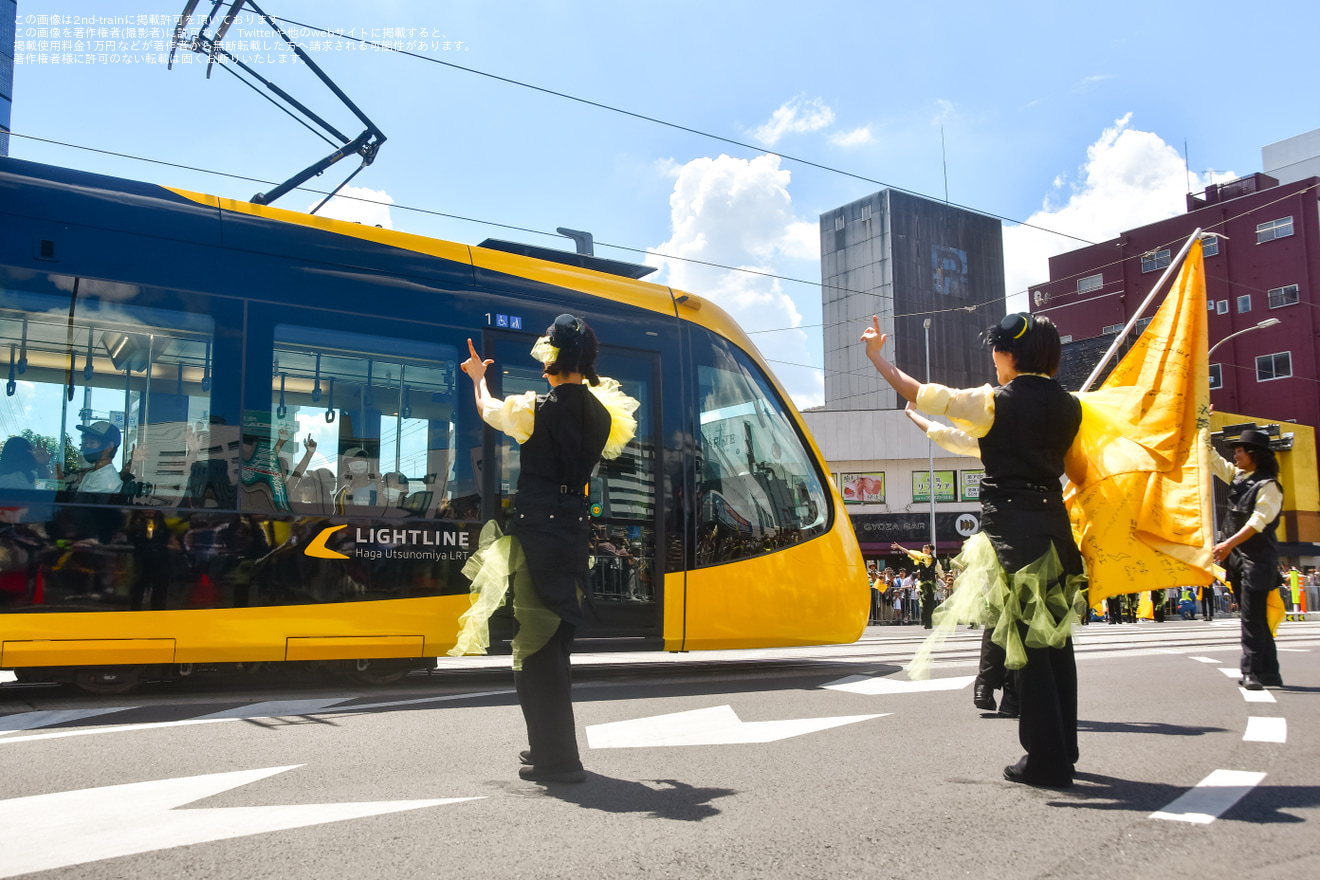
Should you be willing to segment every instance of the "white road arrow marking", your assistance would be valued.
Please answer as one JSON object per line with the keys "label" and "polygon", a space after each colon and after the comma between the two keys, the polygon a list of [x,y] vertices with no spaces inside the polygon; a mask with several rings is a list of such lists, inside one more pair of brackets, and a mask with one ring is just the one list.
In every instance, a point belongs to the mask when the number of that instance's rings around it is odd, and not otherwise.
{"label": "white road arrow marking", "polygon": [[851,676],[826,684],[824,688],[868,695],[881,695],[906,694],[937,691],[960,690],[971,684],[975,680],[975,676],[956,677],[914,681],[862,676]]}
{"label": "white road arrow marking", "polygon": [[586,728],[589,747],[593,749],[726,744],[767,743],[880,717],[888,713],[865,715],[755,722],[743,722],[729,705],[619,722],[591,725]]}
{"label": "white road arrow marking", "polygon": [[1235,804],[1265,778],[1266,773],[1224,770],[1215,771],[1191,789],[1161,810],[1151,814],[1149,818],[1208,825]]}
{"label": "white road arrow marking", "polygon": [[302,766],[295,765],[86,789],[0,801],[0,878],[174,847],[478,799],[468,798],[179,810],[174,808]]}

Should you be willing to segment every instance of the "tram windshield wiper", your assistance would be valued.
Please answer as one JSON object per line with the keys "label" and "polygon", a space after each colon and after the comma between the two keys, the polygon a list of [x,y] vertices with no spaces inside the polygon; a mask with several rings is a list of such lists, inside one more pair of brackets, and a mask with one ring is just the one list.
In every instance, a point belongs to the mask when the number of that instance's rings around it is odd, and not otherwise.
{"label": "tram windshield wiper", "polygon": [[[349,155],[361,155],[361,164],[310,212],[314,214],[366,167],[372,163],[386,137],[374,124],[286,33],[252,0],[213,0],[210,12],[195,33],[188,35],[188,26],[200,0],[188,0],[175,27],[168,68],[172,68],[175,52],[180,46],[208,57],[207,79],[216,60],[221,60],[220,68],[230,73],[336,149],[331,153],[267,192],[255,194],[249,201],[261,205],[270,204]],[[303,104],[222,47],[223,40],[245,5],[263,20],[291,49],[295,54],[366,127],[354,138],[348,137]],[[277,97],[263,94],[255,84],[238,72],[240,70]],[[230,5],[217,22],[217,15],[227,1]],[[212,24],[218,25],[213,37],[207,35]]]}

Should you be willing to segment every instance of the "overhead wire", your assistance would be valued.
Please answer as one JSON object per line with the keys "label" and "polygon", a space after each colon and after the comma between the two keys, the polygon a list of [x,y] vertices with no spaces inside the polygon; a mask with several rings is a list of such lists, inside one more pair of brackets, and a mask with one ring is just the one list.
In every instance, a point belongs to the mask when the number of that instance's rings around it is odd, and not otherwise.
{"label": "overhead wire", "polygon": [[[600,246],[730,271],[739,272],[848,293],[882,297],[880,292],[859,290],[742,267],[668,254],[649,249],[597,241]],[[77,144],[11,131],[10,136],[59,146],[268,186],[279,183],[274,181]],[[420,214],[550,237],[561,237],[557,233],[392,202],[387,207]],[[901,314],[885,315],[886,319],[921,317],[960,311],[973,312],[982,307],[994,305],[1021,293],[1030,292],[1029,288],[972,304]],[[1211,230],[1317,188],[1320,184],[1314,184],[1204,227]],[[1051,284],[1091,275],[1098,269],[1110,268],[1145,256],[1149,251],[1123,257],[1083,271],[1051,280]],[[817,327],[823,329],[851,322],[822,323],[818,324],[801,324],[789,327],[745,331],[750,335],[774,332],[800,331]],[[813,366],[766,358],[783,365],[843,375],[869,375],[864,371],[827,371],[824,366]],[[1120,290],[1082,300],[1039,309],[1040,313],[1125,294]],[[340,192],[336,197],[377,206],[385,203]],[[1263,293],[1268,291],[1228,279],[1206,275],[1238,287]],[[301,186],[297,190],[316,195],[330,195],[328,191]],[[1156,246],[1155,250],[1181,243],[1181,238]],[[1313,308],[1320,305],[1307,302]]]}
{"label": "overhead wire", "polygon": [[[930,196],[849,171],[673,122],[534,84],[446,61],[318,26],[278,16],[271,16],[276,20],[299,27],[424,61],[604,110],[757,152],[775,155],[785,160],[926,199],[933,199]],[[1074,235],[1050,229],[995,213],[941,200],[952,207],[1075,240],[1087,244],[1095,243]]]}

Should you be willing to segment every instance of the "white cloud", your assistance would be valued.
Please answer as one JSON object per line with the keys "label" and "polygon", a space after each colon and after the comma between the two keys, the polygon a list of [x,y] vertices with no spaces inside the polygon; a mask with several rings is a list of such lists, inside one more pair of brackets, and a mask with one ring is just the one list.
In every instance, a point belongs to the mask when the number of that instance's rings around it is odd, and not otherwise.
{"label": "white cloud", "polygon": [[[799,327],[803,317],[781,281],[766,274],[782,274],[781,261],[795,259],[819,261],[819,236],[817,223],[796,218],[789,192],[790,172],[780,168],[780,157],[766,154],[749,160],[724,155],[694,159],[679,168],[670,200],[671,238],[649,253],[646,263],[663,268],[659,281],[709,299],[729,312],[748,331]],[[806,366],[812,361],[804,331],[760,334],[754,337],[766,356]],[[818,370],[804,370],[772,364],[798,405],[817,405],[823,402],[823,377]],[[754,271],[750,272],[666,258],[662,254]],[[819,295],[815,288],[805,288],[811,296]]]}
{"label": "white cloud", "polygon": [[931,121],[932,126],[941,124],[950,116],[954,109],[954,105],[949,101],[945,99],[937,99],[935,103],[938,109]]}
{"label": "white cloud", "polygon": [[808,102],[800,96],[782,104],[772,115],[771,119],[751,132],[752,136],[768,146],[774,146],[786,133],[805,133],[819,130],[833,124],[834,112],[819,97]]}
{"label": "white cloud", "polygon": [[874,139],[870,125],[866,125],[848,132],[837,132],[831,135],[829,139],[831,143],[839,146],[850,147],[871,143]]}
{"label": "white cloud", "polygon": [[[393,229],[391,214],[388,206],[393,204],[394,200],[384,191],[360,187],[346,186],[317,212],[317,216],[381,227],[387,229]],[[307,206],[308,212],[320,202],[318,198]]]}
{"label": "white cloud", "polygon": [[[1048,195],[1042,208],[1027,219],[1027,223],[1073,235],[1091,242],[1107,241],[1124,231],[1185,212],[1188,178],[1186,166],[1178,151],[1155,134],[1131,128],[1131,113],[1115,121],[1087,150],[1087,161],[1081,169],[1082,180],[1068,188],[1064,176],[1054,179],[1055,194],[1066,194],[1068,200],[1056,205]],[[1026,309],[1025,289],[1048,280],[1048,257],[1084,246],[1083,242],[1024,226],[1005,227],[1004,240],[1008,309]],[[1236,177],[1230,173],[1203,178],[1193,172],[1190,179],[1193,192],[1202,189],[1207,182]]]}

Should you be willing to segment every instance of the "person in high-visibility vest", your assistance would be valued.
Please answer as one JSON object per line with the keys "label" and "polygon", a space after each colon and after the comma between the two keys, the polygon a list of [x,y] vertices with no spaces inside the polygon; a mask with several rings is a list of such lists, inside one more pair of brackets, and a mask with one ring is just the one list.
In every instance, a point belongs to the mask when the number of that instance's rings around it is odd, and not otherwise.
{"label": "person in high-visibility vest", "polygon": [[1290,593],[1290,613],[1285,617],[1289,620],[1304,620],[1305,607],[1301,589],[1301,576],[1295,565],[1290,567],[1286,577]]}

